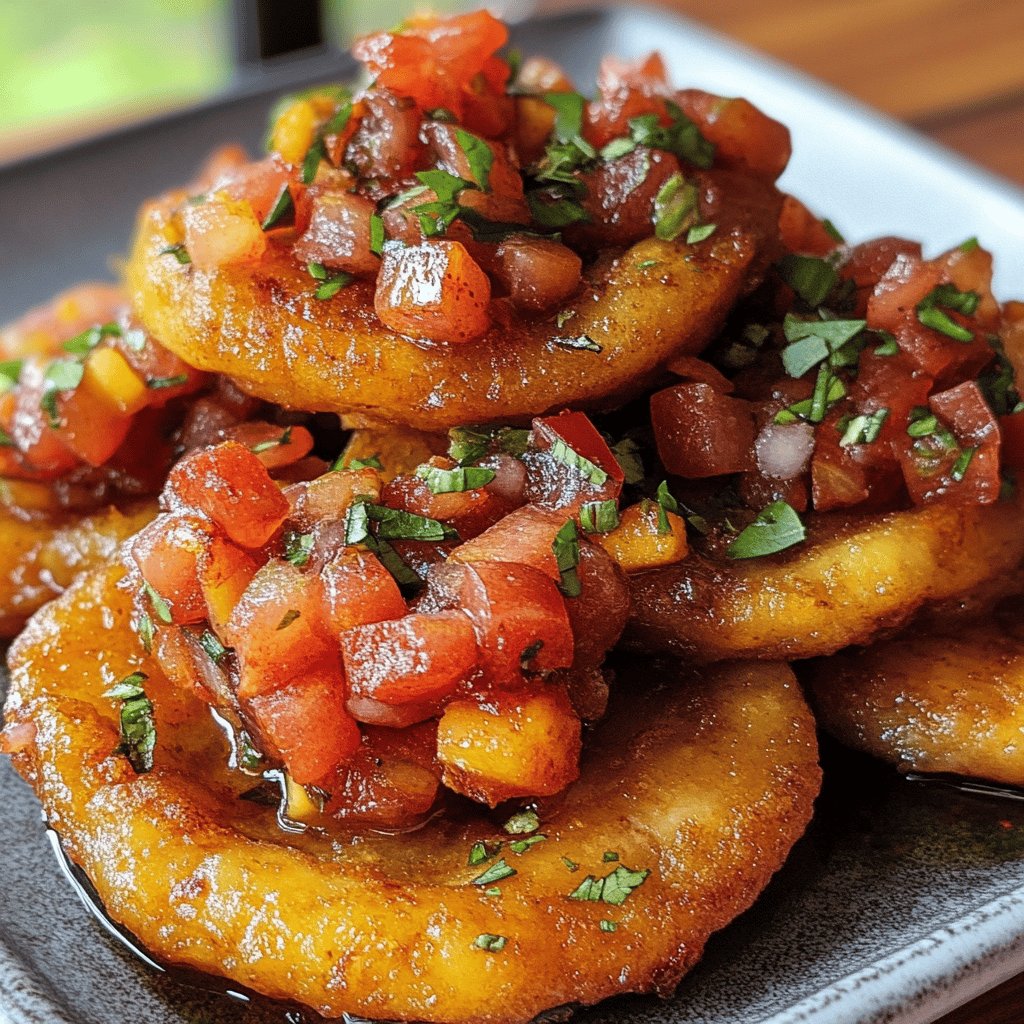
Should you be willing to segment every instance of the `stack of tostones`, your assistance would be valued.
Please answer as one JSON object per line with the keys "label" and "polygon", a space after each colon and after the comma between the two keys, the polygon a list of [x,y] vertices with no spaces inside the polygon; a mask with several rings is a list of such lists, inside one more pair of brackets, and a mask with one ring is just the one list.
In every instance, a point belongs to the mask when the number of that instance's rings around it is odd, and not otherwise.
{"label": "stack of tostones", "polygon": [[[909,768],[1024,784],[1024,639],[1011,627],[1024,544],[1014,472],[1024,466],[1024,305],[994,300],[990,256],[973,240],[931,259],[912,241],[891,237],[852,246],[775,184],[790,155],[788,131],[747,102],[670,86],[658,56],[631,65],[606,57],[590,100],[551,61],[508,54],[506,27],[483,11],[450,19],[419,18],[356,43],[371,86],[319,86],[278,104],[261,160],[228,147],[193,182],[145,205],[122,287],[82,285],[0,334],[0,629],[14,640],[2,743],[110,913],[162,961],[204,970],[325,1014],[436,1022],[527,1022],[543,1011],[635,990],[669,994],[713,933],[752,903],[807,826],[820,782],[814,720],[789,662],[796,660],[825,727],[847,743]],[[962,636],[955,650],[942,638],[953,620]]]}

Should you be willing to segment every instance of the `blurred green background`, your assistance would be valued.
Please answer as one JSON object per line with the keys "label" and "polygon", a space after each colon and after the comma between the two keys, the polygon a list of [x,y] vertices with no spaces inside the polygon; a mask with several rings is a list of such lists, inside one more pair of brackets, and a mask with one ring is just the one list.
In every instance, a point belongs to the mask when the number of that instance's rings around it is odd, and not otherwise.
{"label": "blurred green background", "polygon": [[[54,0],[1,0],[0,5],[0,137],[51,125],[57,127],[82,121],[108,122],[195,100],[226,86],[231,76],[230,0]],[[393,24],[417,5],[409,0],[329,0],[324,4],[327,35],[344,46],[353,34]],[[444,10],[459,6],[450,0],[429,5]]]}

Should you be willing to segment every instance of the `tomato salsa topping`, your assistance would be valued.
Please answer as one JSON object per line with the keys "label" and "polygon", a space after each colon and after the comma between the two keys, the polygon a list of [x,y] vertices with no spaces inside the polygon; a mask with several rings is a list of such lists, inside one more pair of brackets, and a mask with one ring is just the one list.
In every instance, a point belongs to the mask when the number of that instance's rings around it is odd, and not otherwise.
{"label": "tomato salsa topping", "polygon": [[483,11],[446,18],[423,16],[358,41],[353,49],[372,81],[361,91],[333,85],[313,89],[281,101],[272,118],[266,159],[249,163],[238,149],[221,152],[167,224],[164,257],[201,270],[254,263],[284,251],[309,273],[310,295],[327,302],[359,277],[375,281],[374,309],[385,327],[412,338],[456,344],[470,342],[486,334],[496,316],[491,300],[505,297],[518,314],[551,313],[580,288],[582,268],[604,247],[626,246],[651,235],[695,246],[714,236],[717,225],[707,220],[717,183],[733,176],[771,185],[790,157],[789,132],[745,101],[672,89],[657,55],[636,63],[603,62],[593,100],[579,93],[557,64],[543,58],[520,61],[504,50],[508,29]]}

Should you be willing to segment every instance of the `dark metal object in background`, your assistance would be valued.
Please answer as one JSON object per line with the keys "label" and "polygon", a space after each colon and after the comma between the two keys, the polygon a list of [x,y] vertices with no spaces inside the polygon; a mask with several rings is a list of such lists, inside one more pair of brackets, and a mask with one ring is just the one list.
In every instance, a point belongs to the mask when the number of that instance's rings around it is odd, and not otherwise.
{"label": "dark metal object in background", "polygon": [[267,60],[303,50],[310,50],[324,46],[321,0],[233,0],[234,32],[235,49],[238,68],[243,72],[261,67]]}

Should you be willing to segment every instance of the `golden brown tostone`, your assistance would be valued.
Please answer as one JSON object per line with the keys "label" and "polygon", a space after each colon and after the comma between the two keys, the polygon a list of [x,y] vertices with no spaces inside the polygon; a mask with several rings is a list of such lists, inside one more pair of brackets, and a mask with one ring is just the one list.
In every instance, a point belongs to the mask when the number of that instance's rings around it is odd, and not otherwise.
{"label": "golden brown tostone", "polygon": [[[579,783],[539,809],[545,839],[524,853],[502,852],[517,874],[498,883],[500,898],[471,883],[484,867],[466,865],[474,841],[507,839],[493,817],[438,818],[418,832],[397,836],[327,837],[281,833],[270,809],[237,798],[253,781],[225,770],[226,746],[199,700],[174,690],[142,656],[128,623],[132,596],[116,588],[122,570],[116,566],[85,578],[36,617],[12,649],[8,720],[35,726],[35,738],[14,761],[35,788],[51,822],[95,884],[111,915],[136,933],[160,959],[228,976],[270,996],[296,999],[332,1017],[347,1011],[382,1019],[464,1022],[527,1022],[544,1009],[570,1001],[588,1004],[622,991],[669,991],[698,958],[709,935],[751,904],[808,823],[820,780],[813,722],[788,667],[770,663],[722,665],[700,676],[662,667],[665,685],[644,692],[627,673],[620,685],[621,698],[588,746]],[[117,742],[115,702],[101,695],[113,682],[140,667],[150,675],[146,687],[156,706],[158,735],[155,771],[138,777],[123,757],[112,754]],[[651,873],[621,905],[568,898],[587,876],[604,877],[620,866]],[[505,938],[500,951],[478,948],[481,934]]]}

